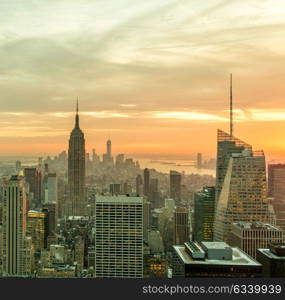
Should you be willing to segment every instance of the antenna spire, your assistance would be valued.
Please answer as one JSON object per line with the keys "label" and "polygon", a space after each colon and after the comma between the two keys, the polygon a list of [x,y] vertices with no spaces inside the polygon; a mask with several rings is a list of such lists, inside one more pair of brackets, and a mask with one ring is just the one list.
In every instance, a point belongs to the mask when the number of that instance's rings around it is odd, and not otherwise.
{"label": "antenna spire", "polygon": [[232,89],[232,74],[230,74],[230,136],[233,136],[233,104]]}
{"label": "antenna spire", "polygon": [[79,103],[78,98],[77,96],[76,105],[76,109],[75,124],[75,128],[79,128],[79,122],[78,107],[78,101]]}

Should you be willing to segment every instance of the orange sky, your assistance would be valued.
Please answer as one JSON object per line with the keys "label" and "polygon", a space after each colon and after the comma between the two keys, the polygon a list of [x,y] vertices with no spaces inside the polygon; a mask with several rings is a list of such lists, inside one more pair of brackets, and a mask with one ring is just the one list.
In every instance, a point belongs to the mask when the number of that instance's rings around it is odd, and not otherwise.
{"label": "orange sky", "polygon": [[215,156],[217,127],[228,131],[229,74],[233,72],[235,120],[235,136],[251,144],[256,149],[264,149],[268,159],[285,159],[285,84],[285,25],[284,21],[285,3],[281,0],[250,0],[246,1],[224,0],[195,1],[187,0],[157,0],[153,1],[125,0],[88,1],[84,0],[44,0],[40,6],[33,2],[6,1],[0,3],[0,127],[0,155],[34,154],[38,155],[55,154],[66,149],[70,131],[73,126],[76,95],[80,97],[81,127],[85,133],[88,152],[94,147],[101,154],[105,149],[105,141],[110,137],[113,142],[113,150],[117,153],[171,155],[192,155],[199,151],[208,156]]}

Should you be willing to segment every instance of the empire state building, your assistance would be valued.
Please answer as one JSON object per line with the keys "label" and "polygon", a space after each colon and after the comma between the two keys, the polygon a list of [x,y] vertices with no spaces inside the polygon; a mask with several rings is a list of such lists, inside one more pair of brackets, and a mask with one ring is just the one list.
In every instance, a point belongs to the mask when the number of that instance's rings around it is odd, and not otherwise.
{"label": "empire state building", "polygon": [[68,183],[69,193],[67,201],[67,215],[72,216],[82,216],[86,215],[86,209],[85,184],[85,141],[84,134],[79,126],[78,101],[77,102],[75,121],[75,126],[70,135],[69,143],[68,156]]}

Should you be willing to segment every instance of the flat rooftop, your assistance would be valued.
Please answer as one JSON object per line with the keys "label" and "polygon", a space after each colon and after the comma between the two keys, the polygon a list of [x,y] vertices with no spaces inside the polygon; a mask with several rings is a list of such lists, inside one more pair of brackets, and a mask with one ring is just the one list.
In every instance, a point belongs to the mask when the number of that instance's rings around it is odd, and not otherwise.
{"label": "flat rooftop", "polygon": [[210,242],[202,241],[201,243],[206,249],[207,250],[215,249],[224,250],[229,248],[230,246],[224,242]]}
{"label": "flat rooftop", "polygon": [[244,222],[240,221],[242,222],[233,223],[233,227],[234,226],[241,229],[246,230],[260,230],[277,231],[282,231],[281,229],[274,226],[268,223],[256,222]]}
{"label": "flat rooftop", "polygon": [[257,250],[259,251],[269,258],[279,260],[284,260],[285,263],[285,256],[279,256],[270,251],[270,249],[264,248],[260,249]]}
{"label": "flat rooftop", "polygon": [[96,195],[96,203],[133,203],[142,204],[143,202],[143,197],[134,196],[120,195]]}
{"label": "flat rooftop", "polygon": [[[182,261],[186,264],[208,265],[225,265],[225,266],[229,265],[250,266],[255,266],[259,267],[262,265],[256,261],[249,256],[241,250],[238,248],[232,248],[232,260],[216,260],[212,259],[198,260],[192,258],[187,252],[184,245],[175,245],[177,246],[173,246],[176,252]],[[225,246],[229,247],[227,244]]]}

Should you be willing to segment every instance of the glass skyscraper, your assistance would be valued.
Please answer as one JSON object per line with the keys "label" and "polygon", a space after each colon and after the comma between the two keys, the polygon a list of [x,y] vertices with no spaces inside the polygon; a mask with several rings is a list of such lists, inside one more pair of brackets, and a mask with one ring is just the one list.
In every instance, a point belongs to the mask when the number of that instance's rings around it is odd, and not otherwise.
{"label": "glass skyscraper", "polygon": [[217,186],[216,211],[214,227],[214,240],[219,241],[230,242],[231,224],[238,221],[255,222],[261,222],[270,223],[272,218],[268,203],[267,196],[266,169],[265,157],[263,151],[253,151],[251,146],[221,131],[218,131],[218,152],[217,175]]}
{"label": "glass skyscraper", "polygon": [[213,241],[213,232],[215,212],[215,187],[204,187],[203,190],[194,194],[194,206],[193,239],[198,242],[205,241]]}

